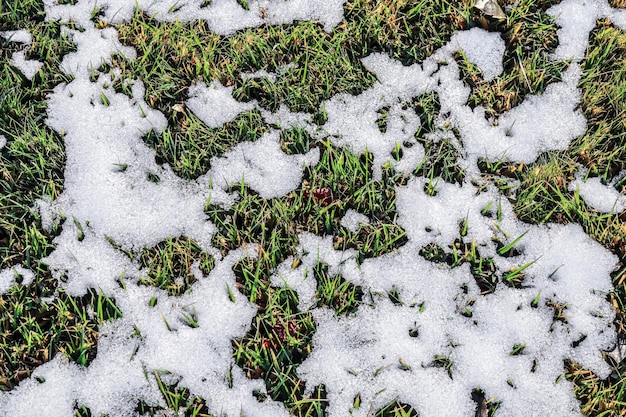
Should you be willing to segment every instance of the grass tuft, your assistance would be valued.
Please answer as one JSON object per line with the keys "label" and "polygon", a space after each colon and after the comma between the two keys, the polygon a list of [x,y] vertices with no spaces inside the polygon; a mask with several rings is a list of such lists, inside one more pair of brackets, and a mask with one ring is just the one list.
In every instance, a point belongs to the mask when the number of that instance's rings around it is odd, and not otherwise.
{"label": "grass tuft", "polygon": [[28,286],[15,286],[0,298],[0,364],[0,390],[11,390],[22,380],[30,376],[33,370],[51,359],[58,353],[63,353],[71,360],[82,366],[87,366],[95,357],[97,349],[98,327],[101,323],[121,317],[121,313],[115,304],[114,300],[101,293],[91,290],[83,297],[71,297],[61,291],[58,297],[51,302],[47,302],[42,299],[48,297],[49,288],[55,284],[37,280]]}
{"label": "grass tuft", "polygon": [[151,285],[167,291],[170,295],[179,296],[190,290],[192,284],[197,280],[193,269],[197,267],[199,272],[205,276],[209,274],[215,264],[214,258],[201,250],[197,243],[188,238],[183,237],[179,238],[170,238],[149,249],[144,248],[138,256],[139,266],[145,270],[145,275],[139,276],[139,282],[144,285]]}

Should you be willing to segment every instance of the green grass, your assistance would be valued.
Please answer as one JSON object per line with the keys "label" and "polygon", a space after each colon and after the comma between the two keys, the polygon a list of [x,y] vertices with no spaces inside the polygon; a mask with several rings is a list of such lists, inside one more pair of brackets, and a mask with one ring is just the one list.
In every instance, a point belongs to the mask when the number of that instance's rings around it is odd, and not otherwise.
{"label": "green grass", "polygon": [[[239,193],[239,199],[229,210],[209,204],[206,212],[219,229],[213,238],[213,245],[225,252],[236,248],[245,243],[260,243],[270,271],[290,255],[294,255],[298,243],[297,233],[309,232],[321,235],[332,235],[335,249],[356,249],[359,254],[358,260],[387,253],[402,245],[406,239],[404,231],[396,222],[397,214],[395,208],[395,181],[402,181],[401,177],[393,175],[389,169],[384,172],[382,180],[373,180],[372,175],[373,156],[367,152],[356,156],[327,142],[319,144],[321,155],[317,166],[305,168],[302,184],[295,190],[283,197],[267,200],[262,198],[244,185],[235,188]],[[348,208],[370,215],[370,224],[364,224],[354,233],[339,224]]]}
{"label": "green grass", "polygon": [[[122,74],[115,90],[131,96],[128,81],[141,79],[146,87],[146,101],[165,115],[169,125],[161,134],[147,133],[143,141],[155,150],[158,163],[168,163],[179,177],[193,180],[210,169],[210,161],[244,141],[255,141],[269,130],[258,110],[246,112],[220,128],[211,129],[181,106],[192,83],[217,81],[234,88],[234,96],[241,101],[257,100],[263,109],[274,110],[283,104],[293,111],[309,112],[320,126],[325,122],[324,101],[339,93],[357,94],[372,86],[376,78],[365,70],[359,59],[373,52],[382,52],[406,65],[421,62],[449,40],[455,30],[481,27],[501,33],[506,45],[503,74],[489,82],[461,53],[456,58],[470,91],[469,106],[483,106],[492,123],[530,94],[541,94],[548,85],[558,80],[568,61],[550,62],[546,57],[557,47],[556,25],[545,12],[556,0],[521,0],[504,22],[491,21],[465,1],[429,0],[350,0],[344,4],[344,21],[328,34],[314,22],[242,30],[229,37],[210,33],[205,22],[161,23],[138,11],[130,22],[117,25],[121,42],[138,50],[136,61],[117,56],[93,74],[120,69]],[[304,170],[302,185],[282,198],[264,199],[242,184],[232,187],[240,196],[231,208],[208,204],[205,212],[218,228],[211,243],[223,253],[253,242],[260,246],[259,256],[235,264],[236,289],[259,307],[248,334],[232,342],[233,359],[249,378],[264,379],[269,397],[282,402],[295,416],[324,416],[326,401],[324,386],[313,387],[312,396],[305,396],[305,382],[298,377],[298,366],[311,353],[315,324],[309,311],[299,311],[297,295],[292,289],[272,287],[269,276],[291,255],[298,267],[298,233],[308,232],[332,237],[336,250],[355,249],[358,262],[392,252],[406,243],[405,231],[396,223],[395,186],[404,185],[411,175],[397,175],[388,164],[380,181],[372,178],[372,154],[354,154],[296,129],[282,129],[280,146],[287,154],[303,154],[316,147],[320,153],[319,163]],[[0,389],[9,390],[60,351],[83,367],[96,355],[98,324],[120,317],[113,299],[93,290],[80,299],[61,292],[52,303],[42,301],[56,292],[58,285],[42,259],[54,249],[53,241],[63,223],[44,230],[34,203],[39,198],[56,199],[63,190],[64,151],[62,138],[45,125],[46,93],[60,83],[72,81],[57,68],[63,56],[74,49],[56,22],[44,22],[43,6],[39,0],[14,1],[0,0],[0,30],[28,29],[35,39],[27,55],[45,64],[31,82],[9,64],[10,55],[21,46],[5,41],[0,56],[0,130],[9,142],[0,152],[0,255],[3,267],[22,265],[36,274],[32,285],[16,286],[0,297]],[[615,290],[608,296],[617,313],[615,325],[620,335],[626,336],[626,219],[623,215],[598,213],[567,187],[580,164],[607,183],[626,166],[626,61],[626,33],[601,20],[592,34],[583,68],[581,109],[589,121],[588,129],[565,151],[544,153],[534,164],[511,164],[507,161],[480,161],[483,178],[496,184],[504,198],[509,198],[519,219],[529,223],[579,223],[589,235],[616,254],[622,265],[612,276]],[[166,241],[129,255],[144,269],[139,281],[178,296],[192,289],[194,264],[206,275],[213,267],[213,259],[186,237]],[[465,177],[454,142],[460,139],[452,126],[442,132],[434,123],[440,112],[437,94],[427,94],[411,100],[422,126],[413,139],[425,148],[425,158],[412,174],[430,179],[432,192],[436,194],[436,181],[462,183]],[[493,258],[483,257],[475,243],[466,239],[467,224],[460,224],[458,238],[450,247],[426,246],[420,256],[451,269],[467,263],[484,296],[494,291],[498,285],[522,286],[526,264],[504,273],[496,271]],[[604,381],[575,363],[565,363],[567,378],[573,382],[585,416],[619,416],[626,410],[626,364],[613,364],[613,374]],[[316,294],[318,305],[334,309],[337,314],[353,314],[358,308],[364,292],[338,275],[332,276],[322,262],[311,271],[318,283]],[[190,416],[209,416],[204,399],[193,396],[188,390],[155,371],[151,375],[161,392],[167,409]],[[417,416],[410,405],[395,401],[372,413],[381,417]],[[349,208],[368,216],[370,223],[352,232],[339,223]],[[502,235],[498,256],[510,256],[519,241]],[[141,402],[137,407],[139,415],[160,415],[164,408]],[[497,417],[497,399],[485,399],[483,394],[474,400]],[[276,80],[241,76],[259,70],[278,73]],[[567,306],[553,302],[554,320],[565,320]],[[450,370],[449,359],[437,356],[432,363]],[[86,417],[92,414],[86,407],[76,403],[76,416]],[[499,222],[496,202],[484,212]],[[385,111],[380,111],[379,129],[386,129]],[[99,28],[107,25],[96,12],[93,20]],[[403,303],[392,290],[387,296],[395,303]],[[469,300],[463,314],[470,317],[473,300]],[[611,0],[613,7],[626,7],[624,0]],[[512,346],[511,354],[521,353],[523,346]],[[432,139],[438,132],[449,139]],[[626,181],[616,185],[623,193]],[[352,407],[361,407],[358,395]],[[399,148],[391,155],[399,160]]]}
{"label": "green grass", "polygon": [[[168,372],[153,371],[151,375],[156,383],[166,407],[156,405],[150,405],[142,401],[139,402],[135,410],[139,415],[153,417],[162,416],[164,410],[172,410],[177,416],[192,417],[212,417],[203,399],[195,396],[192,396],[186,388],[177,386],[179,382],[166,383],[161,375],[172,377]],[[91,413],[89,409],[83,406],[77,409],[76,417],[91,417]]]}
{"label": "green grass", "polygon": [[204,276],[208,275],[213,268],[215,263],[214,258],[203,252],[195,242],[187,238],[169,239],[158,244],[153,248],[144,248],[137,257],[137,261],[145,273],[139,276],[139,284],[155,286],[167,291],[169,295],[177,296],[187,292],[196,280],[193,269],[195,265]]}

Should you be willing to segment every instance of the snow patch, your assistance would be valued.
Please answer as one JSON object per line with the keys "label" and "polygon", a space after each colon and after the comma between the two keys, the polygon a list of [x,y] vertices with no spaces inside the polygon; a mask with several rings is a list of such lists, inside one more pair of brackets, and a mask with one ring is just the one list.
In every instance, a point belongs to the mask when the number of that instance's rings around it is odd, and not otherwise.
{"label": "snow patch", "polygon": [[359,213],[352,209],[346,210],[346,212],[341,221],[341,225],[346,228],[352,232],[357,232],[361,224],[369,224],[369,219],[366,215]]}
{"label": "snow patch", "polygon": [[578,172],[576,179],[569,184],[568,191],[577,191],[587,204],[597,210],[604,213],[619,213],[626,209],[626,196],[620,193],[614,188],[613,184],[604,185],[599,177],[585,178],[583,172]]}
{"label": "snow patch", "polygon": [[[0,295],[7,293],[9,289],[16,285],[27,286],[33,282],[34,278],[34,274],[31,270],[27,269],[20,265],[0,270]],[[18,276],[20,281],[18,285],[18,283]]]}
{"label": "snow patch", "polygon": [[503,70],[503,65],[502,61],[505,48],[505,44],[499,33],[490,33],[480,28],[474,28],[456,34],[455,39],[469,61],[481,69],[485,80],[490,80],[500,75]]}
{"label": "snow patch", "polygon": [[22,72],[22,73],[28,80],[32,80],[32,79],[39,71],[43,67],[42,63],[36,60],[30,60],[25,58],[26,50],[14,52],[11,58],[10,63]]}
{"label": "snow patch", "polygon": [[300,184],[302,179],[302,172],[305,166],[314,165],[319,160],[319,150],[315,149],[304,155],[285,155],[280,148],[278,131],[266,134],[255,142],[249,142],[241,143],[220,158],[211,158],[211,169],[207,175],[213,179],[213,185],[226,190],[231,186],[236,185],[243,182],[248,185],[263,198],[272,198],[282,196],[297,188]]}
{"label": "snow patch", "polygon": [[189,98],[186,102],[188,108],[202,121],[212,128],[217,128],[232,120],[241,113],[255,108],[256,102],[243,103],[236,100],[232,97],[234,86],[229,87],[225,87],[217,81],[213,81],[208,87],[203,82],[193,85],[189,89]]}

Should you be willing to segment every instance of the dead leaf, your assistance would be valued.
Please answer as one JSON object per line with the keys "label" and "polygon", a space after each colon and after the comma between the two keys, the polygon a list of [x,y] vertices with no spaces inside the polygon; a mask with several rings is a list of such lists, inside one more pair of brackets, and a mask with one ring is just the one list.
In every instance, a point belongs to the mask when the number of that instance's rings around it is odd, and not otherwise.
{"label": "dead leaf", "polygon": [[498,4],[495,0],[476,0],[474,7],[480,10],[486,15],[490,16],[496,19],[506,19],[506,15]]}
{"label": "dead leaf", "polygon": [[488,417],[489,410],[486,399],[485,394],[481,390],[477,389],[472,392],[471,396],[473,401],[476,402],[477,406],[476,410],[475,417]]}

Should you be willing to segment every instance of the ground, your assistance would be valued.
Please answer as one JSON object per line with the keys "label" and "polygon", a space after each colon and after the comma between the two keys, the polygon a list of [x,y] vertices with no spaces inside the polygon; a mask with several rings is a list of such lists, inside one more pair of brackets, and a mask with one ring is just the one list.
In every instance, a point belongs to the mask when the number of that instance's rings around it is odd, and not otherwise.
{"label": "ground", "polygon": [[[89,3],[88,21],[47,18],[44,2],[0,0],[0,32],[26,29],[33,38],[28,46],[3,36],[0,78],[0,275],[0,405],[10,404],[10,394],[38,378],[37,370],[55,358],[66,357],[74,375],[99,366],[106,354],[100,332],[113,339],[117,322],[131,327],[137,341],[155,337],[131,319],[163,307],[157,321],[172,334],[203,328],[203,311],[183,302],[210,293],[209,277],[219,277],[226,310],[239,314],[243,325],[236,331],[225,325],[218,361],[225,361],[226,387],[259,385],[253,401],[276,404],[293,416],[333,415],[332,398],[340,398],[330,380],[313,386],[301,374],[323,351],[320,344],[336,324],[359,322],[371,305],[408,315],[427,309],[399,279],[387,287],[369,281],[380,259],[401,259],[414,248],[420,259],[415,265],[451,277],[469,276],[459,317],[478,319],[488,297],[508,291],[532,292],[530,307],[552,312],[554,327],[572,325],[574,307],[528,288],[540,271],[539,258],[528,255],[544,236],[538,230],[576,224],[611,256],[606,278],[613,286],[600,297],[613,311],[607,314],[615,340],[602,354],[609,372],[601,378],[572,357],[557,365],[573,390],[583,416],[617,416],[626,413],[626,365],[613,350],[626,336],[626,206],[620,205],[626,193],[626,67],[626,31],[606,16],[595,20],[581,59],[555,55],[565,36],[550,9],[566,1],[521,0],[499,2],[508,17],[501,21],[484,14],[469,1],[355,0],[342,3],[342,18],[331,24],[318,18],[224,30],[205,20],[166,20],[140,8],[116,22],[103,7]],[[90,69],[86,81],[97,92],[93,114],[103,115],[142,107],[148,121],[164,128],[135,131],[140,162],[117,160],[116,173],[142,176],[140,201],[165,213],[153,218],[165,232],[144,237],[127,231],[154,227],[141,219],[113,227],[111,217],[97,218],[76,202],[87,190],[70,168],[93,162],[78,152],[82,138],[76,123],[54,113],[61,88],[81,80],[62,63],[85,46],[77,41],[86,26],[113,33],[121,50]],[[569,68],[579,64],[578,101],[570,113],[579,115],[585,127],[563,146],[538,145],[536,154],[471,156],[471,137],[438,87],[426,85],[407,97],[390,94],[398,80],[384,81],[391,70],[410,78],[434,61],[432,56],[474,27],[495,34],[503,46],[502,68],[489,77],[467,48],[455,50],[448,68],[458,68],[460,85],[469,91],[463,108],[482,109],[491,129],[507,125],[506,137],[516,137],[516,124],[506,125],[516,108],[562,84]],[[137,415],[220,415],[215,401],[183,377],[156,366],[142,369],[154,395],[131,396]],[[469,189],[485,202],[475,210],[483,218],[474,220],[469,209],[449,240],[438,236],[417,245],[427,233],[407,220],[410,202],[459,197]],[[110,250],[120,266],[107,283],[69,266],[58,268],[61,250],[85,248],[94,241],[94,252]],[[351,413],[384,416],[418,415],[419,406],[398,394],[372,410],[363,410],[371,399],[365,388],[351,398]],[[359,124],[367,125],[369,113],[349,114],[349,108],[378,100],[386,94],[376,112],[373,136],[398,137],[380,148],[360,143]],[[471,413],[481,416],[507,413],[506,403],[484,386],[472,386]],[[235,111],[219,121],[193,107],[207,92],[197,86],[212,86]],[[436,371],[452,382],[464,361],[451,353],[436,355],[423,368]],[[614,197],[608,210],[593,204],[584,185],[597,179],[598,189]],[[19,51],[43,65],[30,76],[14,59]],[[75,400],[71,412],[80,417],[96,415],[97,404]],[[473,229],[478,222],[503,228],[484,241]],[[510,346],[510,357],[530,357],[531,346],[521,343]],[[117,210],[131,194],[96,203]],[[349,253],[359,277],[333,257]],[[96,131],[109,132],[104,115],[100,126],[85,130],[100,144]],[[145,302],[145,312],[123,298],[132,293]],[[198,213],[171,202],[178,198],[200,206]],[[267,13],[252,2],[239,1],[239,9]],[[604,271],[603,252],[584,245],[598,255],[596,269]],[[182,194],[150,200],[155,194],[179,189]],[[144,344],[132,354],[152,361],[168,355],[141,356]],[[309,273],[315,282],[309,289],[298,280]],[[415,326],[408,331],[413,340],[426,331]],[[106,200],[108,191],[102,182],[96,197]],[[309,117],[304,123],[289,121],[295,113]],[[400,371],[418,372],[400,358]],[[611,0],[614,10],[626,8],[624,1]],[[256,159],[250,155],[259,148],[268,153]],[[173,313],[168,303],[186,304]],[[572,126],[558,126],[555,138]],[[106,275],[110,269],[97,267],[96,274]],[[88,2],[65,0],[67,6]],[[209,224],[204,234],[195,226]],[[235,257],[246,249],[255,254]],[[238,163],[243,167],[228,177]]]}

